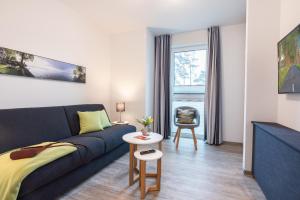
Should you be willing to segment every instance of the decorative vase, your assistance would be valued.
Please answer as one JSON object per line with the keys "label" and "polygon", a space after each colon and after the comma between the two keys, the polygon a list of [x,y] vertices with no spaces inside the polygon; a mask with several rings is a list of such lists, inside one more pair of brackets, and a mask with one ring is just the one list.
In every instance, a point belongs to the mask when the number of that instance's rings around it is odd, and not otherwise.
{"label": "decorative vase", "polygon": [[143,136],[149,136],[149,133],[151,130],[149,126],[145,127],[141,130]]}

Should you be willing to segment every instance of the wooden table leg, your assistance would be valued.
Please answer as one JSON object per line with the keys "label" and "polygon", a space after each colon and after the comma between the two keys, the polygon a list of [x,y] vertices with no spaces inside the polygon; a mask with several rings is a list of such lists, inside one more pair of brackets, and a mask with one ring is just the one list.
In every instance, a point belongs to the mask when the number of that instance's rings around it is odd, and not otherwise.
{"label": "wooden table leg", "polygon": [[162,151],[162,142],[163,141],[159,142],[159,150]]}
{"label": "wooden table leg", "polygon": [[130,151],[129,166],[129,184],[130,186],[133,185],[134,181],[134,159],[135,161],[134,156],[134,144],[130,144]]}
{"label": "wooden table leg", "polygon": [[141,199],[144,199],[145,198],[146,188],[145,182],[146,166],[146,161],[140,160],[140,183],[141,187],[140,185],[141,195]]}
{"label": "wooden table leg", "polygon": [[139,170],[140,168],[139,173],[139,186],[140,190],[142,190],[141,185],[141,181],[142,183],[141,178],[143,175],[142,174],[143,172],[141,166],[141,161],[138,163],[140,163],[139,166],[140,166]]}
{"label": "wooden table leg", "polygon": [[[137,168],[137,160],[133,155],[133,161],[134,159],[133,163],[134,161],[134,166],[132,167]],[[137,146],[138,145],[134,144],[134,153],[137,149]]]}
{"label": "wooden table leg", "polygon": [[157,190],[160,190],[161,180],[161,159],[158,159],[157,162],[157,171],[156,184]]}

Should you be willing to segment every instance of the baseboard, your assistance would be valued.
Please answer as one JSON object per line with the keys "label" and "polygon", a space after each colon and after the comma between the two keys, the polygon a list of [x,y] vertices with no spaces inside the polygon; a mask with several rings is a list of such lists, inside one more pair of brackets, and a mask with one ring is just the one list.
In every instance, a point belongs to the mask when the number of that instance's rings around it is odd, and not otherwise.
{"label": "baseboard", "polygon": [[243,146],[243,144],[241,143],[235,142],[223,141],[223,144],[226,144],[239,146]]}
{"label": "baseboard", "polygon": [[[185,132],[181,133],[180,138],[187,138],[192,139],[193,138],[191,133],[183,133]],[[204,135],[202,135],[196,134],[196,138],[199,140],[204,140]],[[171,137],[174,138],[175,137],[175,133],[171,133]]]}
{"label": "baseboard", "polygon": [[252,171],[244,170],[243,171],[244,175],[248,176],[252,176],[253,178],[253,172]]}

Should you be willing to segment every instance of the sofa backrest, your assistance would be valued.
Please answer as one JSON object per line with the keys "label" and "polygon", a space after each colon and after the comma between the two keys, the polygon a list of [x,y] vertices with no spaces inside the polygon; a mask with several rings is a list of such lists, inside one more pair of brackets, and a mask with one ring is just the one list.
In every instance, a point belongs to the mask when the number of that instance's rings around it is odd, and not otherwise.
{"label": "sofa backrest", "polygon": [[105,110],[105,107],[101,104],[84,104],[82,105],[78,105],[64,106],[65,111],[69,125],[71,132],[72,135],[78,135],[80,131],[80,129],[79,118],[77,112],[79,111],[83,112],[86,111],[90,111]]}
{"label": "sofa backrest", "polygon": [[63,107],[46,107],[42,108],[26,108],[14,109],[0,110],[0,153],[13,149],[26,146],[40,143],[46,141],[54,141],[69,137],[71,136],[71,132],[66,117],[65,111]]}

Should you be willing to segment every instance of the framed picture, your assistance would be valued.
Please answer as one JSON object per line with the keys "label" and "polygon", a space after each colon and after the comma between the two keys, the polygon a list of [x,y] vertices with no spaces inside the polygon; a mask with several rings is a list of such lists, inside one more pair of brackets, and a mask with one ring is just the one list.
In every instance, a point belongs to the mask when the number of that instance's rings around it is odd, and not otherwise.
{"label": "framed picture", "polygon": [[6,48],[0,47],[0,74],[12,75],[42,79],[46,79],[64,81],[74,82],[81,83],[86,83],[86,68],[81,66],[63,62],[27,53]]}
{"label": "framed picture", "polygon": [[294,29],[286,36],[280,41],[278,43],[278,92],[279,94],[288,93],[300,93],[300,25],[299,25]]}

